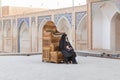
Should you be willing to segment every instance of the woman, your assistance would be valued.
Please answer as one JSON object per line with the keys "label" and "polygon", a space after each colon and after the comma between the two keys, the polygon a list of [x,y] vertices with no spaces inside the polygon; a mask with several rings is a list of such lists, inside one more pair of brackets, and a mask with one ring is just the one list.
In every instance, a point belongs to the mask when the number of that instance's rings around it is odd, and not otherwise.
{"label": "woman", "polygon": [[75,53],[73,48],[68,40],[67,35],[64,33],[61,38],[59,45],[60,49],[62,52],[64,56],[64,60],[67,65],[70,61],[70,64],[72,61],[72,64],[77,64],[77,62],[75,58],[76,57],[76,53]]}

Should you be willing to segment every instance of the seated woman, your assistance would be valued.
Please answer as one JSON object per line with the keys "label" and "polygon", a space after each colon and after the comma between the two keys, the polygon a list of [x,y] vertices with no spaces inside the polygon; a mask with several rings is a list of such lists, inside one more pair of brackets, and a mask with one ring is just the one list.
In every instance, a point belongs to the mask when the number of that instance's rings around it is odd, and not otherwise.
{"label": "seated woman", "polygon": [[64,60],[67,65],[69,62],[73,64],[77,64],[77,62],[75,58],[76,57],[76,53],[75,53],[73,48],[68,40],[67,35],[64,33],[61,38],[59,45],[60,49],[64,56]]}

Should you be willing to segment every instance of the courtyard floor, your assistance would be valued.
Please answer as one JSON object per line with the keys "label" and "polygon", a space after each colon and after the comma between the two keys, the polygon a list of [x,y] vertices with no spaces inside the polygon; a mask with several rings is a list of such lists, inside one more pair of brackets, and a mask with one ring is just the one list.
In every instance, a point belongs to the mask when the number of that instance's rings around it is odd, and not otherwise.
{"label": "courtyard floor", "polygon": [[83,57],[77,56],[77,58],[78,64],[58,64],[52,63],[42,62],[41,57],[41,55],[36,55],[34,56],[0,56],[0,80],[120,80],[120,60],[113,59],[109,59],[93,57]]}

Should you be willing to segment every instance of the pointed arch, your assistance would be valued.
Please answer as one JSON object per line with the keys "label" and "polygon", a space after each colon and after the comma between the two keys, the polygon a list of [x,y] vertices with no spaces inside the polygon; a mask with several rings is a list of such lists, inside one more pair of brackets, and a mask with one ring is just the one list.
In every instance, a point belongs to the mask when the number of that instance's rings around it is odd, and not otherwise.
{"label": "pointed arch", "polygon": [[76,31],[76,50],[86,50],[87,48],[87,15],[85,15],[81,20],[78,25]]}
{"label": "pointed arch", "polygon": [[12,52],[12,36],[11,29],[11,25],[9,21],[8,20],[5,24],[4,29],[4,52]]}
{"label": "pointed arch", "polygon": [[[109,50],[111,49],[110,44],[111,46],[110,36],[110,32],[111,26],[110,28],[111,23],[111,21],[110,23],[112,17],[116,12],[117,10],[118,12],[117,6],[116,8],[115,4],[110,1],[105,1],[107,2],[103,2],[96,4],[94,4],[93,6],[92,17],[92,48],[95,49],[109,49]],[[95,7],[94,5],[95,5],[97,6]]]}
{"label": "pointed arch", "polygon": [[63,16],[59,19],[59,20],[57,24],[57,30],[61,32],[65,32],[68,36],[69,40],[72,41],[72,38],[70,28],[70,24],[67,18]]}
{"label": "pointed arch", "polygon": [[110,45],[112,50],[119,51],[120,51],[120,13],[116,12],[112,18],[111,21],[111,42],[110,43],[112,44]]}
{"label": "pointed arch", "polygon": [[19,28],[18,35],[18,52],[23,52],[21,53],[28,52],[30,51],[30,43],[29,30],[27,23],[24,21],[23,21],[20,26]]}
{"label": "pointed arch", "polygon": [[40,52],[41,54],[42,50],[42,33],[43,27],[46,23],[48,20],[47,19],[43,19],[41,22],[40,26],[39,24],[38,33],[38,52]]}

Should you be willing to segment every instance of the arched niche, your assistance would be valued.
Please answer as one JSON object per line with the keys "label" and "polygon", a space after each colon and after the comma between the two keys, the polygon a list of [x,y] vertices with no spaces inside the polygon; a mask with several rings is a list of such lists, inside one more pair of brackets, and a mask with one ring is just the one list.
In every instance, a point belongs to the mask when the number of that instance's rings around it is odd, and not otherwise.
{"label": "arched niche", "polygon": [[85,15],[81,20],[78,25],[76,31],[76,50],[86,50],[87,48],[87,15]]}
{"label": "arched niche", "polygon": [[11,25],[9,21],[8,20],[5,24],[4,29],[4,52],[12,52],[12,36],[11,29]]}
{"label": "arched niche", "polygon": [[116,51],[120,51],[120,13],[116,12],[111,20],[111,49]]}
{"label": "arched niche", "polygon": [[44,19],[40,22],[42,23],[39,25],[38,32],[38,52],[42,53],[42,33],[43,27],[46,23],[48,20]]}
{"label": "arched niche", "polygon": [[30,52],[30,42],[29,29],[27,23],[24,21],[23,21],[20,26],[18,33],[18,52],[19,52],[23,53]]}
{"label": "arched niche", "polygon": [[69,41],[73,41],[72,40],[71,36],[72,38],[71,34],[69,20],[68,22],[67,18],[63,17],[61,17],[58,22],[57,25],[57,30],[60,32],[65,32],[67,34]]}
{"label": "arched niche", "polygon": [[93,49],[110,49],[110,22],[112,17],[115,12],[116,10],[117,12],[117,7],[116,9],[115,5],[108,1],[109,2],[102,2],[94,3],[94,5],[98,6],[96,7],[94,6],[92,7],[97,9],[93,9],[92,14],[92,45]]}

